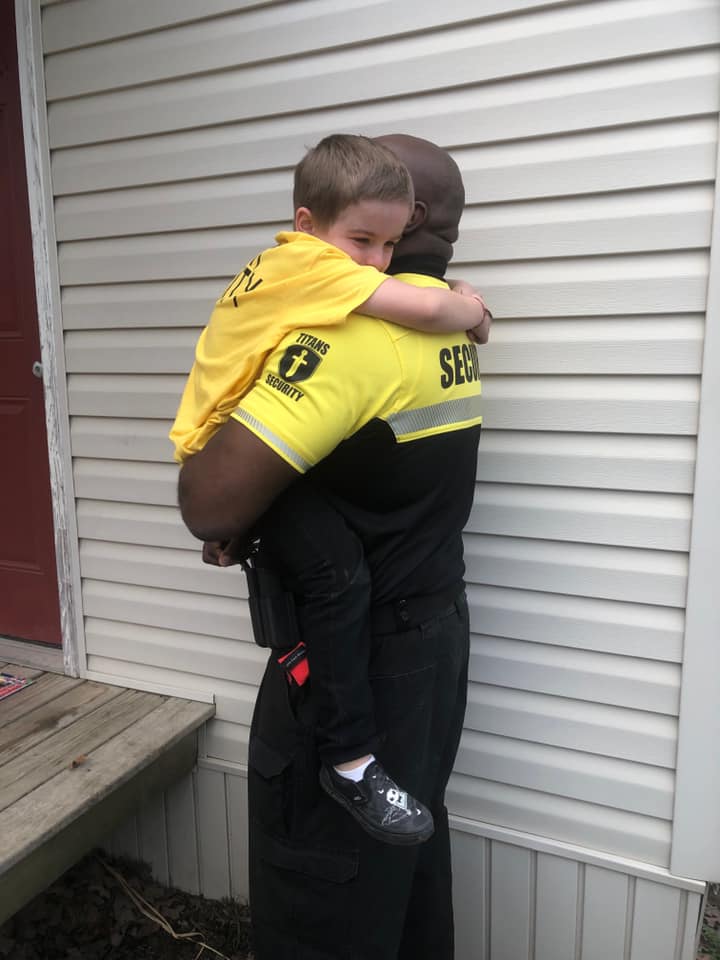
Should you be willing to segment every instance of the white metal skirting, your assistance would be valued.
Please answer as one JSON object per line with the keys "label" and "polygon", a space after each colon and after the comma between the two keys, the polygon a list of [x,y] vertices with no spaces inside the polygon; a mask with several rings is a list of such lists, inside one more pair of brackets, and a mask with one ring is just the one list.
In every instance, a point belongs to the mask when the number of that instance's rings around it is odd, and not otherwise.
{"label": "white metal skirting", "polygon": [[[703,884],[668,876],[667,871],[560,843],[453,817],[452,827],[457,960],[517,960],[521,957],[549,960],[695,960],[695,943],[703,896]],[[159,881],[214,898],[229,896],[247,900],[248,882],[245,836],[247,828],[246,776],[242,770],[202,759],[196,772],[129,821],[105,845],[110,852],[148,862]]]}

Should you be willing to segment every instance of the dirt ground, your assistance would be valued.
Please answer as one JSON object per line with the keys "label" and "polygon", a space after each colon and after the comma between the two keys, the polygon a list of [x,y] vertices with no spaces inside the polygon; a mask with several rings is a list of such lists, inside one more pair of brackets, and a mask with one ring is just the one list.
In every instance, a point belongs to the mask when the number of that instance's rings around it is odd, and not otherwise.
{"label": "dirt ground", "polygon": [[[5,960],[252,960],[247,907],[231,900],[215,901],[164,887],[152,880],[148,868],[141,864],[108,858],[103,854],[92,854],[79,863],[0,928],[0,959]],[[720,885],[713,885],[709,893],[698,960],[720,960]],[[168,929],[173,930],[179,939],[172,936]]]}
{"label": "dirt ground", "polygon": [[[250,957],[248,909],[232,900],[214,901],[163,887],[152,880],[148,869],[141,865],[93,854],[80,862],[0,928],[0,959],[5,960],[223,960],[246,960]],[[193,934],[177,940],[153,918],[153,907],[177,935]],[[137,896],[129,894],[124,884],[128,885]]]}
{"label": "dirt ground", "polygon": [[705,910],[703,928],[698,955],[698,960],[720,960],[720,884],[714,884],[710,887]]}

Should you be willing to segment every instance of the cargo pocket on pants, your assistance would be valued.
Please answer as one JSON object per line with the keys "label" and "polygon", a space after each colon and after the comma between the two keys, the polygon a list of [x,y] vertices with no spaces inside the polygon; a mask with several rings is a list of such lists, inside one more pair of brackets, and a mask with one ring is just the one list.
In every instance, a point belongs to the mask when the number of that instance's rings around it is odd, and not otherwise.
{"label": "cargo pocket on pants", "polygon": [[[251,824],[252,917],[257,936],[263,943],[275,946],[278,955],[285,956],[283,950],[293,943],[305,947],[308,956],[326,956],[340,959],[350,955],[344,946],[350,939],[353,920],[353,883],[359,870],[359,851],[317,848],[271,836],[256,822]],[[297,956],[305,956],[301,948]]]}

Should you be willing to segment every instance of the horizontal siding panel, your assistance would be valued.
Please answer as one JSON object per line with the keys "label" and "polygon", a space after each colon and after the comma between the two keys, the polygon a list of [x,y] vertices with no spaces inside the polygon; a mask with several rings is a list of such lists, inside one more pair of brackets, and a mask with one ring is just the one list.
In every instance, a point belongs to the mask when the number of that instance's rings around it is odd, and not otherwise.
{"label": "horizontal siding panel", "polygon": [[217,596],[206,596],[175,590],[162,590],[149,587],[85,580],[83,596],[86,616],[141,625],[200,634],[206,632],[211,623],[213,636],[251,641],[252,637],[247,603],[243,600]]}
{"label": "horizontal siding panel", "polygon": [[130,504],[91,500],[80,500],[76,503],[79,538],[194,550],[199,549],[199,543],[183,525],[178,508]]}
{"label": "horizontal siding panel", "polygon": [[[206,631],[200,634],[101,619],[89,616],[86,621],[87,650],[90,655],[134,663],[144,663],[153,667],[216,679],[220,682],[206,689],[217,690],[226,699],[234,694],[236,683],[242,684],[236,695],[254,699],[255,689],[251,686],[259,684],[267,657],[267,652],[251,642],[208,636]],[[192,687],[189,679],[178,685]]]}
{"label": "horizontal siding panel", "polygon": [[478,455],[478,481],[501,483],[536,483],[549,485],[681,493],[692,493],[693,487],[696,441],[693,437],[638,436],[493,430],[486,427],[482,435]]}
{"label": "horizontal siding panel", "polygon": [[569,258],[550,261],[526,261],[522,263],[494,263],[478,265],[456,262],[452,271],[480,287],[497,317],[547,317],[553,319],[564,317],[597,316],[660,315],[704,312],[708,274],[707,255],[704,251],[642,255],[619,257]]}
{"label": "horizontal siding panel", "polygon": [[[720,102],[717,86],[718,57],[711,53],[693,53],[658,61],[634,63],[628,72],[612,65],[590,73],[584,85],[576,82],[571,91],[563,78],[535,78],[532,82],[505,84],[491,99],[487,90],[471,96],[461,91],[376,104],[370,112],[364,107],[348,107],[283,119],[282,123],[260,120],[193,131],[171,132],[107,144],[72,146],[53,152],[52,164],[54,189],[61,194],[217,176],[232,176],[258,170],[292,169],[308,145],[339,129],[373,136],[395,129],[432,140],[446,146],[466,144],[468,128],[483,130],[482,157],[498,156],[487,152],[520,149],[533,158],[545,146],[564,157],[576,142],[603,142],[604,137],[628,138],[628,124],[641,124],[635,132],[654,128],[665,143],[665,129],[683,123],[698,123],[702,115],[716,113]],[[488,183],[503,181],[508,158],[500,152],[497,173],[488,177]],[[529,196],[535,173],[521,180],[519,197]],[[593,184],[585,189],[569,180],[573,192],[593,192]],[[468,198],[474,203],[477,189],[470,178]],[[595,175],[606,166],[589,160]],[[708,160],[714,177],[715,147]],[[545,192],[555,194],[552,181]],[[508,146],[507,140],[527,141]],[[481,170],[480,183],[486,182]]]}
{"label": "horizontal siding panel", "polygon": [[524,740],[673,769],[675,761],[677,734],[677,720],[673,717],[647,713],[634,708],[624,708],[478,683],[470,683],[465,724],[467,729],[509,738]]}
{"label": "horizontal siding panel", "polygon": [[[503,320],[495,323],[491,342],[481,348],[479,356],[482,375],[513,374],[561,374],[571,370],[575,374],[700,374],[704,323],[698,316],[622,319],[570,319],[561,321]],[[198,313],[193,329],[156,329],[69,330],[64,338],[67,372],[147,373],[185,373],[191,366],[199,332],[197,328],[206,318]]]}
{"label": "horizontal siding panel", "polygon": [[[692,0],[692,15],[658,2],[655,15],[637,17],[641,5],[630,0],[621,6],[611,2],[580,6],[568,12],[543,12],[540,16],[514,17],[505,24],[470,26],[344,50],[311,54],[303,58],[154,83],[152,99],[141,87],[95,94],[49,104],[50,146],[119,139],[144,134],[331,107],[344,104],[448,89],[605,61],[644,56],[684,48],[703,48],[720,37],[720,12],[713,0]],[[47,99],[57,96],[50,84]],[[482,100],[484,89],[478,88],[475,95]],[[100,77],[108,70],[99,64]]]}
{"label": "horizontal siding panel", "polygon": [[130,330],[68,331],[65,336],[65,353],[68,373],[173,373],[186,374],[192,365],[198,334],[196,329],[134,329]]}
{"label": "horizontal siding panel", "polygon": [[458,260],[474,259],[480,261],[526,259],[630,253],[658,250],[694,249],[709,246],[712,217],[712,190],[708,187],[693,187],[586,198],[551,199],[469,207],[463,217],[461,237],[454,254]]}
{"label": "horizontal siding panel", "polygon": [[682,607],[685,599],[687,568],[686,555],[608,546],[590,546],[524,539],[475,544],[475,537],[466,540],[466,577],[473,582],[495,586],[621,601]]}
{"label": "horizontal siding panel", "polygon": [[615,129],[594,130],[557,137],[545,137],[507,143],[460,147],[453,154],[462,172],[468,204],[515,201],[531,197],[557,197],[712,181],[715,175],[717,129],[715,118],[676,119],[676,120]]}
{"label": "horizontal siding panel", "polygon": [[541,836],[562,837],[564,841],[662,866],[668,866],[671,828],[668,821],[539,792],[505,784],[499,784],[455,773],[451,779],[447,795],[449,813]]}
{"label": "horizontal siding panel", "polygon": [[[322,47],[425,29],[478,18],[476,0],[455,0],[450,11],[412,7],[409,3],[395,0],[346,0],[341,14],[330,0],[305,0],[291,4],[269,0],[206,0],[199,11],[196,0],[155,0],[151,8],[139,0],[124,0],[122,14],[112,0],[75,0],[70,11],[61,16],[54,11],[46,11],[43,21],[45,49],[49,52],[106,41],[163,27],[167,38],[154,41],[153,51],[157,56],[159,43],[164,43],[186,65],[191,62],[195,70],[213,70],[244,63],[318,49],[318,35],[323,37]],[[546,5],[546,0],[484,0],[482,17],[522,11]],[[144,57],[150,52],[141,47],[143,54],[134,68],[145,66]],[[199,12],[205,18],[218,18],[209,23],[197,23]],[[111,49],[134,51],[126,45],[115,44]],[[213,59],[207,50],[209,44],[216,51]],[[249,7],[254,8],[234,17],[237,12]]]}
{"label": "horizontal siding panel", "polygon": [[674,783],[674,773],[668,770],[623,760],[506,738],[465,730],[455,766],[457,773],[584,801],[667,820],[671,820]]}
{"label": "horizontal siding panel", "polygon": [[632,656],[619,656],[487,636],[474,636],[471,644],[470,677],[472,681],[534,692],[676,716],[678,712],[680,672],[679,665],[639,659]]}
{"label": "horizontal siding panel", "polygon": [[215,302],[226,285],[224,279],[146,283],[130,283],[111,285],[95,284],[91,286],[67,287],[62,290],[62,311],[65,330],[137,328],[188,327],[199,328],[207,322]]}
{"label": "horizontal siding panel", "polygon": [[207,723],[204,745],[205,755],[210,758],[237,764],[247,764],[248,756],[249,725],[245,726],[216,719]]}
{"label": "horizontal siding panel", "polygon": [[257,671],[258,677],[252,684],[240,688],[240,697],[235,688],[235,682],[228,684],[227,693],[223,687],[219,687],[215,695],[216,714],[214,719],[234,725],[240,725],[244,728],[249,728],[251,723],[257,694],[257,687],[264,669],[264,662]]}
{"label": "horizontal siding panel", "polygon": [[67,380],[70,415],[174,419],[186,380],[185,376],[170,376],[150,375],[134,376],[70,375]]}
{"label": "horizontal siding panel", "polygon": [[115,543],[93,540],[84,540],[80,546],[81,573],[84,578],[168,589],[176,589],[216,596],[239,598],[247,598],[247,587],[245,578],[239,566],[232,569],[219,568],[202,562],[199,541],[195,550],[182,550],[135,544]]}
{"label": "horizontal siding panel", "polygon": [[172,506],[177,505],[177,485],[178,467],[172,464],[96,460],[76,459],[73,463],[73,472],[76,496],[87,499],[142,503]]}
{"label": "horizontal siding panel", "polygon": [[74,417],[71,423],[71,433],[72,453],[74,457],[97,457],[110,460],[125,460],[168,463],[172,458],[173,447],[168,437],[172,421],[93,417]]}
{"label": "horizontal siding panel", "polygon": [[[465,259],[469,254],[481,260],[492,260],[630,252],[649,250],[695,248],[709,245],[713,195],[711,186],[697,185],[667,189],[601,195],[597,197],[517,201],[513,204],[469,205],[464,213],[462,236],[456,255]],[[60,198],[56,205],[57,236],[60,241],[175,231],[212,227],[234,227],[240,220],[249,223],[291,222],[291,174],[285,171],[195,183],[141,188]]]}
{"label": "horizontal siding panel", "polygon": [[[555,374],[571,370],[575,374],[691,374],[700,373],[704,324],[699,316],[622,319],[543,321],[536,320],[495,322],[493,340],[481,349],[479,356],[482,376],[504,373]],[[205,318],[198,313],[194,329],[69,330],[65,336],[66,361],[68,372],[185,373],[192,364],[199,326]]]}
{"label": "horizontal siding panel", "polygon": [[[547,485],[684,493],[692,493],[696,444],[692,437],[600,435],[567,434],[484,429],[478,455],[478,480],[496,483],[539,483]],[[94,417],[74,417],[71,426],[73,456],[154,462],[170,462],[173,447],[167,437],[172,421]]]}
{"label": "horizontal siding panel", "polygon": [[563,321],[517,320],[501,320],[494,323],[490,342],[483,346],[479,354],[482,374],[557,374],[571,371],[575,374],[699,374],[701,370],[704,323],[702,315],[623,318],[569,318]]}
{"label": "horizontal siding panel", "polygon": [[[592,315],[615,317],[640,313],[644,315],[704,312],[707,282],[707,255],[699,251],[619,257],[576,258],[508,264],[473,264],[456,261],[453,272],[480,287],[498,317],[546,317],[554,319]],[[215,276],[214,293],[194,318],[198,327],[204,324],[220,291],[248,260],[268,244],[269,235],[258,227],[244,231],[228,230],[65,243],[60,248],[61,281],[66,285],[133,283],[140,281]]]}
{"label": "horizontal siding panel", "polygon": [[[284,171],[177,184],[62,197],[56,203],[56,218],[57,236],[60,241],[185,230],[212,227],[232,227],[241,222],[262,224],[285,221],[289,228],[292,217],[292,172]],[[265,246],[270,245],[272,235],[269,230]]]}
{"label": "horizontal siding panel", "polygon": [[684,611],[678,608],[514,589],[470,584],[467,591],[473,631],[533,643],[548,644],[562,648],[573,648],[674,663],[681,662],[684,630]]}
{"label": "horizontal siding panel", "polygon": [[575,490],[571,488],[522,485],[479,483],[476,487],[472,511],[466,528],[468,532],[516,537],[522,536],[553,540],[566,540],[614,545],[685,551],[689,546],[689,527],[691,512],[691,498],[687,496],[625,491]]}
{"label": "horizontal siding panel", "polygon": [[[698,383],[692,378],[635,378],[549,377],[525,379],[508,377],[484,377],[482,410],[486,427],[503,429],[612,432],[692,435],[696,429],[698,405]],[[186,378],[180,375],[117,375],[73,374],[68,377],[69,406],[72,415],[174,419]]]}
{"label": "horizontal siding panel", "polygon": [[[546,585],[569,567],[576,567],[581,582],[594,570],[658,577],[658,588],[668,590],[668,602],[683,600],[670,583],[687,575],[685,558],[645,554],[646,550],[619,550],[621,546],[653,548],[660,551],[685,551],[688,547],[689,500],[683,496],[609,491],[593,493],[565,488],[479,484],[467,530],[478,535],[468,539],[467,558],[469,572],[479,582],[487,582],[485,569],[496,583],[509,565],[529,577],[542,576]],[[177,467],[173,464],[77,458],[74,464],[75,491],[80,498],[173,506],[177,503]],[[555,543],[538,543],[519,538],[519,533],[541,540],[612,544],[608,549],[597,550]]]}
{"label": "horizontal siding panel", "polygon": [[[122,8],[118,7],[116,0],[73,0],[72,4],[63,0],[39,0],[43,11],[43,37],[45,50],[49,52],[113,39],[118,36],[137,34],[145,31],[197,20],[198,16],[197,0],[155,0],[150,6],[143,0],[124,0]],[[277,4],[281,0],[204,0],[203,13],[209,17],[248,7],[261,7]]]}
{"label": "horizontal siding panel", "polygon": [[[61,282],[65,285],[88,283],[120,282],[214,277],[218,278],[216,298],[222,291],[224,278],[236,275],[250,259],[269,245],[274,230],[253,226],[232,229],[199,231],[106,240],[66,242],[59,247]],[[199,323],[206,322],[203,315]]]}
{"label": "horizontal siding panel", "polygon": [[482,408],[484,425],[493,429],[541,430],[634,433],[695,435],[697,427],[699,381],[689,377],[596,377],[580,376],[563,378],[552,376],[523,378],[509,375],[504,377],[484,376]]}

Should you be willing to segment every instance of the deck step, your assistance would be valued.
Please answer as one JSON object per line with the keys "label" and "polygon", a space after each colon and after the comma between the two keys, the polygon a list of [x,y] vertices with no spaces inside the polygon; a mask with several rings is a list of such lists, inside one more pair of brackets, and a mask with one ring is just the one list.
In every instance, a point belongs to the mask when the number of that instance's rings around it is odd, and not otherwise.
{"label": "deck step", "polygon": [[104,838],[154,792],[165,788],[193,767],[197,756],[197,729],[215,713],[213,705],[31,671],[8,665],[4,672],[37,677],[33,684],[0,702],[0,815],[3,825],[3,842],[0,846],[0,923]]}

